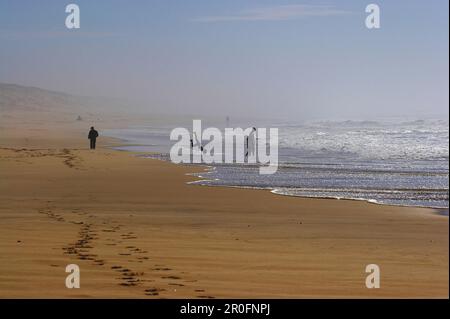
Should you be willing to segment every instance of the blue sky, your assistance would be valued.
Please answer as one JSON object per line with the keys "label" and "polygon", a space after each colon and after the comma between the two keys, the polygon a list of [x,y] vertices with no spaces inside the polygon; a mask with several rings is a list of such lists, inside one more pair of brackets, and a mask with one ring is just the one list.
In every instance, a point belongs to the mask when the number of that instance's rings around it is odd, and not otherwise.
{"label": "blue sky", "polygon": [[[365,118],[399,116],[404,117],[446,116],[448,112],[448,0],[421,1],[415,0],[381,1],[313,1],[160,0],[156,1],[128,0],[62,1],[0,0],[0,82],[23,84],[86,95],[123,97],[142,102],[143,107],[150,111],[160,110],[206,114],[235,114],[294,117],[299,119],[320,118]],[[78,31],[65,29],[65,6],[70,3],[79,4],[81,12],[81,27]],[[381,7],[381,29],[371,31],[365,27],[365,6],[373,2]]]}

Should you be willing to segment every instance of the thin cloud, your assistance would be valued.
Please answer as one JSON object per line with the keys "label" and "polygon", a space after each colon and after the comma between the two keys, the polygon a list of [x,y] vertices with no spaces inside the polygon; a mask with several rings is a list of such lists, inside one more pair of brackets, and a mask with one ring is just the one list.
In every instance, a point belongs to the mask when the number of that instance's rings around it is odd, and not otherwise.
{"label": "thin cloud", "polygon": [[72,37],[99,38],[112,37],[117,37],[125,35],[120,33],[106,32],[87,31],[75,30],[65,30],[63,31],[0,31],[0,38],[29,38],[27,39],[36,38],[49,38]]}
{"label": "thin cloud", "polygon": [[243,21],[278,21],[293,20],[308,17],[323,17],[350,14],[350,11],[342,10],[330,5],[279,5],[281,6],[264,7],[247,10],[231,15],[211,16],[200,17],[192,20],[198,22],[220,22]]}

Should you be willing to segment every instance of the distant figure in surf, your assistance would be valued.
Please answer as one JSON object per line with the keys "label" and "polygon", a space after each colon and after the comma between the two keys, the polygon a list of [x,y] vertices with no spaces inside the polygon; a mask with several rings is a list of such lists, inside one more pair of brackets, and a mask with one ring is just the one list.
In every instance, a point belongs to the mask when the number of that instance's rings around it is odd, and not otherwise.
{"label": "distant figure in surf", "polygon": [[96,140],[99,135],[97,131],[93,128],[95,127],[91,127],[88,136],[89,141],[90,139],[90,149],[95,149],[96,147]]}
{"label": "distant figure in surf", "polygon": [[253,127],[249,135],[247,136],[246,137],[246,152],[245,157],[253,156],[255,155],[256,147],[256,131],[257,131],[255,127]]}
{"label": "distant figure in surf", "polygon": [[[201,152],[205,151],[204,150],[204,148],[201,143],[201,140],[198,139],[196,134],[194,132],[193,134],[193,138],[191,138],[190,142],[191,150],[193,149],[194,145],[198,145],[199,147]],[[195,142],[194,144],[194,140],[195,138]]]}

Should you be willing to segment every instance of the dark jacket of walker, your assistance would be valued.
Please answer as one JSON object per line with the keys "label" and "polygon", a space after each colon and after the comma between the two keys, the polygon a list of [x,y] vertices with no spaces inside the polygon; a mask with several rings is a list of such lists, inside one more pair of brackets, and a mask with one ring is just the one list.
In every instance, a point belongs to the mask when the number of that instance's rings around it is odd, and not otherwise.
{"label": "dark jacket of walker", "polygon": [[88,139],[96,139],[98,136],[99,135],[97,131],[95,130],[90,130],[88,135]]}

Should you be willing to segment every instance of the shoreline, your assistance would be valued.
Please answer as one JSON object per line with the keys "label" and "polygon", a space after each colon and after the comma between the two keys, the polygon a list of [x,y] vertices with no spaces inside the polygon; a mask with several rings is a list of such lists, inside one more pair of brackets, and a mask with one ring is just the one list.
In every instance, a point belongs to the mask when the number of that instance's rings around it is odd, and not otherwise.
{"label": "shoreline", "polygon": [[[309,196],[285,194],[277,192],[278,187],[258,187],[234,185],[209,185],[201,184],[202,181],[210,181],[214,180],[200,175],[195,175],[201,173],[188,173],[186,174],[199,177],[203,179],[188,182],[188,184],[210,187],[225,187],[245,189],[266,190],[270,191],[274,195],[314,199],[346,200],[351,201],[362,201],[371,204],[385,206],[428,209],[432,210],[434,214],[438,214],[444,216],[449,216],[449,207],[441,207],[417,205],[397,204],[383,203],[372,199],[339,197],[325,196]],[[167,155],[166,153],[156,152],[138,152],[124,149],[120,150],[114,149],[118,151],[128,152],[132,154],[146,158],[159,160],[171,163],[170,162],[161,158],[155,158],[145,155]],[[217,168],[212,164],[173,164],[176,165],[181,165],[187,167],[204,167],[206,172],[209,172]],[[126,147],[134,144],[128,144],[124,143],[116,147]]]}
{"label": "shoreline", "polygon": [[[379,189],[370,190],[375,192],[371,199],[370,196],[365,197],[364,190],[355,189],[343,187],[331,190],[326,187],[317,189],[321,194],[317,195],[313,194],[303,194],[287,193],[281,189],[295,189],[298,187],[292,186],[284,186],[286,187],[275,186],[263,187],[247,185],[240,185],[230,180],[219,178],[209,178],[209,176],[201,176],[205,184],[200,181],[195,181],[191,184],[199,184],[205,186],[217,186],[243,188],[244,189],[249,188],[269,190],[276,195],[290,196],[303,198],[345,200],[364,201],[372,204],[405,207],[414,207],[432,209],[437,213],[448,216],[448,189],[430,190],[431,191],[440,192],[447,193],[447,200],[442,198],[437,201],[428,196],[427,200],[435,203],[426,204],[426,200],[420,200],[419,193],[414,197],[404,199],[400,197],[395,199],[390,200],[388,195],[382,195],[378,193]],[[148,154],[152,159],[152,155],[162,155],[159,159],[163,160],[169,153],[160,151],[136,151],[132,149],[126,149],[131,146],[142,147],[149,147],[152,145],[138,144],[134,143],[132,139],[121,139],[122,143],[118,147],[122,148],[121,151],[144,154]],[[213,168],[207,172],[210,173],[217,169],[217,165],[211,164],[191,164],[194,166],[209,167]],[[401,188],[397,191],[415,191],[419,192],[423,188],[412,189],[403,190]],[[303,187],[306,193],[310,192],[315,187]],[[225,183],[221,185],[213,185],[214,181],[219,181],[221,180]],[[348,192],[357,192],[357,196],[353,197]],[[383,191],[390,191],[390,188],[384,188]],[[213,183],[207,184],[211,180]]]}

